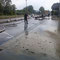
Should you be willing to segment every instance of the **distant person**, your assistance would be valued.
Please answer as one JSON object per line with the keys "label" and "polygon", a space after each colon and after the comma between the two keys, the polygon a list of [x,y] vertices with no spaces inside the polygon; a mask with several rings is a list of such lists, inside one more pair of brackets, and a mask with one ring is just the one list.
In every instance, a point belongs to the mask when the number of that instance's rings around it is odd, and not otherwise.
{"label": "distant person", "polygon": [[44,17],[42,13],[42,19]]}

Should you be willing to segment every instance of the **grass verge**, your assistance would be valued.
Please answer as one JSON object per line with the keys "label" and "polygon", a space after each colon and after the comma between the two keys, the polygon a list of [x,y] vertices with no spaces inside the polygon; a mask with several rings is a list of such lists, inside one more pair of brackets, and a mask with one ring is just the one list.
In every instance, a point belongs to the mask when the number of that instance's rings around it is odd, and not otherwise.
{"label": "grass verge", "polygon": [[15,18],[23,17],[23,15],[11,15],[9,16],[5,15],[7,16],[4,15],[2,16],[0,16],[0,19],[4,19]]}

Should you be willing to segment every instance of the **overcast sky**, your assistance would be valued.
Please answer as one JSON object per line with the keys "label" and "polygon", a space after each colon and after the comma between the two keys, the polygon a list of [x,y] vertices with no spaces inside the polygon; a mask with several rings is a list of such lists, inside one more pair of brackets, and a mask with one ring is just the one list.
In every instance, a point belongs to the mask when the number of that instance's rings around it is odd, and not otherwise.
{"label": "overcast sky", "polygon": [[[28,6],[31,5],[33,6],[35,10],[39,10],[39,9],[42,5],[45,9],[46,10],[51,10],[51,5],[52,7],[53,3],[56,3],[60,1],[58,0],[27,0],[27,4]],[[15,4],[17,9],[23,9],[26,5],[26,0],[12,0],[12,3]]]}

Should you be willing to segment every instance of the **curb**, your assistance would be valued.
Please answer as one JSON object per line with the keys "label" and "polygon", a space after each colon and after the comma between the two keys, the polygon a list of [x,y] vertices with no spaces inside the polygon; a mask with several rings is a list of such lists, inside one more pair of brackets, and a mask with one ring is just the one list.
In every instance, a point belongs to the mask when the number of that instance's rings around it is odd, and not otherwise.
{"label": "curb", "polygon": [[4,26],[0,26],[0,33],[4,32],[5,31],[5,27]]}
{"label": "curb", "polygon": [[5,21],[1,21],[0,24],[5,23],[10,23],[11,22],[23,20],[23,18],[19,18],[21,19],[10,19],[12,20],[9,19]]}

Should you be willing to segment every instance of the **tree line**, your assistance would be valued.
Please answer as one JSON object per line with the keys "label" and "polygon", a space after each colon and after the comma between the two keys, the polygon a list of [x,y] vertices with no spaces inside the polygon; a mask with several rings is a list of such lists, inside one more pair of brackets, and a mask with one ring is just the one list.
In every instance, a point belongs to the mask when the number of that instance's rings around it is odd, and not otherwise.
{"label": "tree line", "polygon": [[31,5],[30,5],[26,7],[21,10],[16,10],[16,12],[18,15],[27,13],[30,14],[44,14],[45,10],[43,6],[40,7],[38,11],[34,10],[33,6]]}
{"label": "tree line", "polygon": [[0,15],[15,15],[16,14],[15,11],[16,8],[14,4],[12,4],[11,0],[0,0]]}
{"label": "tree line", "polygon": [[31,5],[24,8],[20,10],[16,10],[16,8],[14,4],[13,5],[11,0],[0,0],[0,15],[13,15],[17,14],[18,15],[25,14],[27,12],[29,14],[44,14],[45,12],[45,10],[43,6],[40,7],[38,11],[34,10],[33,6]]}

